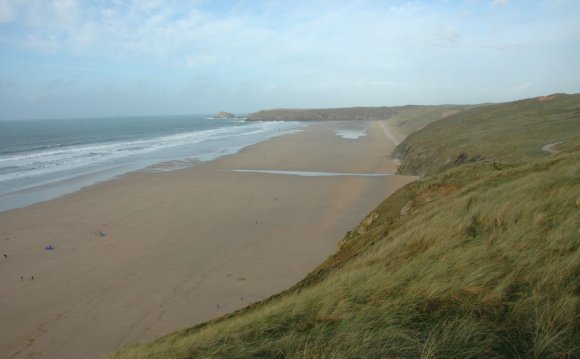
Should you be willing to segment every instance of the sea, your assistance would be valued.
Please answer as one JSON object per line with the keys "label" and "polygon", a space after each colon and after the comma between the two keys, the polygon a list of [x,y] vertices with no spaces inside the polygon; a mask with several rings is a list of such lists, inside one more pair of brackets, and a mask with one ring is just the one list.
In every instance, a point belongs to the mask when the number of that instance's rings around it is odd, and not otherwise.
{"label": "sea", "polygon": [[39,202],[49,200],[94,184],[114,178],[133,171],[170,171],[238,152],[242,148],[277,136],[301,131],[307,125],[301,122],[259,121],[247,121],[243,118],[219,119],[201,115],[184,116],[160,116],[117,118],[33,120],[0,121],[0,211],[27,206]]}

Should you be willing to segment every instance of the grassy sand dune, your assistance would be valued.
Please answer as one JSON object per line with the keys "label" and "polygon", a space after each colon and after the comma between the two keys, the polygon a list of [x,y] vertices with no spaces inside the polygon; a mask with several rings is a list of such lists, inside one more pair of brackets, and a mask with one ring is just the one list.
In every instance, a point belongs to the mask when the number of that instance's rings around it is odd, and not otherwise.
{"label": "grassy sand dune", "polygon": [[559,143],[556,149],[580,149],[580,94],[570,95],[557,94],[549,96],[529,99],[504,104],[483,106],[463,111],[431,124],[409,136],[396,150],[396,154],[406,159],[399,170],[403,173],[411,173],[424,176],[436,173],[463,163],[481,160],[521,163],[546,156],[543,147],[548,144]]}
{"label": "grassy sand dune", "polygon": [[[289,292],[224,320],[170,335],[152,344],[136,347],[112,357],[123,358],[259,357],[272,358],[335,357],[339,358],[406,357],[573,357],[580,354],[578,330],[578,264],[580,260],[577,229],[579,188],[577,182],[578,154],[566,154],[524,166],[497,169],[483,163],[467,165],[440,176],[410,184],[374,211],[369,220],[346,239],[339,253],[323,265],[304,282]],[[511,193],[509,200],[500,200],[506,193]]]}
{"label": "grassy sand dune", "polygon": [[[424,170],[425,174],[438,173],[409,184],[388,198],[345,237],[336,253],[290,290],[223,318],[114,354],[110,358],[394,358],[402,357],[443,358],[517,357],[524,358],[571,358],[580,356],[580,244],[578,228],[580,221],[580,150],[576,139],[578,119],[575,108],[580,106],[579,96],[556,96],[568,102],[548,106],[549,101],[531,100],[473,110],[490,112],[489,127],[465,113],[452,115],[416,133],[401,145],[404,170]],[[478,160],[458,162],[446,169],[444,159],[458,149],[481,156]],[[554,155],[543,152],[538,144],[563,139],[568,141],[557,148],[562,152]],[[439,157],[415,155],[428,152],[448,151]],[[519,136],[506,136],[520,126]],[[568,106],[561,112],[559,106]],[[511,149],[498,151],[498,147]]]}

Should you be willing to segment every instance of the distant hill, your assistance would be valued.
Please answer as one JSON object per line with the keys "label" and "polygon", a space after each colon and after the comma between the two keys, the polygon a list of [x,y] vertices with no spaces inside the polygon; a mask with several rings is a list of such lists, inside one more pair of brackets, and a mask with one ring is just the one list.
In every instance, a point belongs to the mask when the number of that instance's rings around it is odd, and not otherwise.
{"label": "distant hill", "polygon": [[407,105],[408,106],[386,107],[361,107],[326,109],[276,109],[259,111],[248,115],[247,119],[251,121],[361,121],[388,120],[403,133],[407,134],[431,122],[468,109],[478,107],[478,105],[449,105],[429,106]]}
{"label": "distant hill", "polygon": [[270,120],[283,121],[350,121],[373,120],[382,120],[387,119],[395,115],[403,107],[357,107],[353,108],[325,109],[280,109],[264,110],[248,115],[248,120],[255,120],[266,121]]}
{"label": "distant hill", "polygon": [[464,163],[484,160],[512,163],[522,163],[534,159],[544,157],[547,152],[541,149],[545,144],[564,142],[557,147],[564,149],[580,145],[580,95],[553,94],[555,95],[528,99],[502,104],[483,106],[459,112],[440,121],[434,122],[407,137],[395,150],[395,154],[404,160],[399,172],[424,176],[437,173]]}
{"label": "distant hill", "polygon": [[[487,106],[431,119],[432,124],[408,137],[398,148],[403,173],[421,173],[424,177],[406,186],[388,198],[342,240],[337,252],[290,290],[217,320],[171,334],[152,343],[131,347],[109,358],[483,358],[580,358],[580,243],[578,231],[580,220],[580,130],[580,95],[555,95],[547,97]],[[555,153],[542,149],[546,143],[566,142],[553,146]]]}

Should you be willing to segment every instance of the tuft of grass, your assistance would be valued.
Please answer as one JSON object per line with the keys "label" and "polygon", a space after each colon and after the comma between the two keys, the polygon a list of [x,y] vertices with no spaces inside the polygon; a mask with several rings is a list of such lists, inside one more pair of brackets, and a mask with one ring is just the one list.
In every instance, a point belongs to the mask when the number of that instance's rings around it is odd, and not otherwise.
{"label": "tuft of grass", "polygon": [[[510,155],[495,157],[494,161],[469,161],[445,168],[423,163],[434,174],[409,184],[388,198],[344,238],[337,252],[293,288],[228,316],[185,330],[173,333],[152,343],[138,345],[107,356],[111,358],[480,358],[580,358],[580,150],[572,145],[556,155],[528,153],[515,162]],[[546,122],[544,136],[550,140],[565,133]],[[495,152],[482,145],[473,140],[472,145],[482,149],[481,155],[488,158]],[[452,145],[459,133],[446,133]],[[527,143],[525,139],[517,138],[517,143]],[[574,136],[574,122],[569,133]]]}

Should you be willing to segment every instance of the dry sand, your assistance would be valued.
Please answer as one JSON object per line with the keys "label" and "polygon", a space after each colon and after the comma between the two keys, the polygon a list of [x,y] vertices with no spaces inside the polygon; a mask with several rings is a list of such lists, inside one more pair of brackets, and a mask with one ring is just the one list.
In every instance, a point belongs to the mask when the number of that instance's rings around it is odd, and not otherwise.
{"label": "dry sand", "polygon": [[[239,153],[189,168],[165,173],[133,173],[48,202],[0,213],[0,251],[9,257],[0,257],[0,358],[95,358],[135,342],[150,340],[169,332],[217,317],[272,295],[293,285],[333,252],[338,241],[369,212],[391,193],[413,179],[405,176],[370,177],[304,177],[270,174],[228,172],[233,169],[246,169],[375,173],[394,173],[397,164],[386,156],[393,149],[392,136],[387,136],[379,122],[365,124],[325,123],[313,126],[298,134],[281,136],[246,148]],[[368,135],[355,140],[337,137],[334,128],[368,126]],[[44,251],[46,245],[55,246],[54,250]]]}

